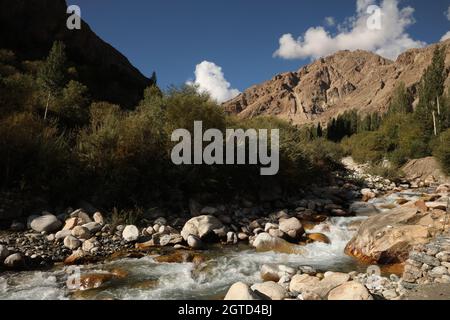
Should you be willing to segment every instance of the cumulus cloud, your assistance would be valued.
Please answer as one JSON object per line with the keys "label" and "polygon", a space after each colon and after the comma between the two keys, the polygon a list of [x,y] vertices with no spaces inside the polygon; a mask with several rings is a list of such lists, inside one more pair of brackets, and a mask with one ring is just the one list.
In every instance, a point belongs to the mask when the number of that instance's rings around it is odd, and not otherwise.
{"label": "cumulus cloud", "polygon": [[449,21],[450,21],[450,5],[449,7],[445,13],[446,16]]}
{"label": "cumulus cloud", "polygon": [[235,97],[240,94],[239,90],[231,88],[231,84],[225,79],[224,74],[221,67],[212,62],[204,61],[196,66],[195,75],[195,81],[188,81],[187,84],[196,86],[201,93],[205,92],[209,93],[211,97],[215,100],[220,103],[227,101]]}
{"label": "cumulus cloud", "polygon": [[[371,51],[381,55],[387,58],[394,59],[401,53],[408,49],[422,47],[426,45],[424,42],[412,39],[410,35],[406,32],[407,28],[415,23],[413,15],[415,10],[411,7],[399,8],[398,4],[399,0],[383,0],[380,5],[380,11],[375,12],[371,6],[376,5],[376,0],[356,0],[356,12],[354,16],[347,18],[343,25],[338,26],[338,34],[334,35],[330,34],[323,26],[312,27],[307,30],[303,36],[296,40],[292,34],[285,34],[279,40],[279,48],[274,54],[274,56],[286,59],[299,59],[312,58],[314,59],[328,55],[340,50],[355,50],[359,49]],[[373,22],[376,17],[379,12],[379,27],[373,28],[368,28],[368,23]],[[368,15],[368,9],[372,9]]]}

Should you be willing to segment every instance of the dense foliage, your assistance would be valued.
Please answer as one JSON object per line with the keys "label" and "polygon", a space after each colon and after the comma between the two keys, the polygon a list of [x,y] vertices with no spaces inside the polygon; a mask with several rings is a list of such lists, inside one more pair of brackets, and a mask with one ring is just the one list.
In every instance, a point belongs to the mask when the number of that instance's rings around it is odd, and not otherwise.
{"label": "dense foliage", "polygon": [[[171,88],[163,93],[156,85],[156,73],[152,77],[152,84],[144,91],[142,101],[133,110],[126,110],[120,106],[100,101],[91,101],[88,88],[78,81],[76,66],[67,61],[64,51],[64,44],[56,42],[45,61],[19,61],[11,51],[0,50],[0,155],[0,192],[11,192],[45,198],[57,205],[65,206],[83,198],[105,208],[132,208],[136,206],[148,207],[165,203],[176,205],[184,203],[192,196],[198,194],[211,194],[221,197],[229,197],[241,194],[257,197],[262,188],[278,187],[295,193],[297,188],[326,178],[327,169],[337,166],[337,161],[342,154],[338,145],[323,138],[317,139],[309,129],[299,129],[283,121],[272,118],[261,118],[245,121],[225,115],[221,107],[211,100],[208,95],[199,94],[194,87]],[[226,128],[280,129],[280,173],[273,177],[261,177],[258,166],[185,165],[175,166],[170,159],[170,153],[175,144],[170,140],[173,129],[184,128],[192,131],[194,121],[203,121],[203,129],[216,128],[224,132]]]}

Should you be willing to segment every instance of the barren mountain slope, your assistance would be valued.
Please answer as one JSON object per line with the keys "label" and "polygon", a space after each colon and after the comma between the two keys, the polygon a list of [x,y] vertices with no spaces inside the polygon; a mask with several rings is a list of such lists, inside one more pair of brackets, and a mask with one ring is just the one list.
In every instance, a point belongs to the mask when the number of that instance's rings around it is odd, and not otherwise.
{"label": "barren mountain slope", "polygon": [[[416,96],[417,88],[424,71],[431,62],[436,44],[422,49],[413,49],[404,53],[394,62],[372,53],[360,50],[352,52],[348,51],[341,51],[328,57],[320,59],[307,66],[302,67],[299,71],[281,74],[262,84],[251,87],[237,97],[225,103],[224,107],[227,112],[237,114],[243,118],[249,118],[261,115],[271,115],[291,121],[295,124],[305,124],[315,122],[325,122],[343,112],[355,108],[364,113],[386,110],[395,88],[400,82],[404,82],[407,88]],[[446,65],[450,71],[450,41],[439,43],[447,45],[447,52]],[[450,84],[449,77],[446,84]]]}

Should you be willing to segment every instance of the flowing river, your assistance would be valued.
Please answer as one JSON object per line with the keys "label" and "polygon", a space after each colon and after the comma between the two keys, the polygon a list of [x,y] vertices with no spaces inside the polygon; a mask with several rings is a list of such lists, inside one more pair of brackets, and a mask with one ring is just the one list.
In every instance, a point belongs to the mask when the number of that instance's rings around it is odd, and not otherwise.
{"label": "flowing river", "polygon": [[354,229],[349,229],[348,225],[365,218],[333,218],[310,231],[323,233],[329,237],[331,244],[313,243],[304,247],[304,252],[298,255],[269,252],[263,253],[258,253],[253,249],[246,246],[235,246],[219,247],[205,252],[206,261],[201,271],[197,270],[193,263],[157,263],[151,255],[140,259],[122,259],[111,262],[81,267],[81,273],[99,273],[117,269],[125,270],[128,274],[125,278],[109,282],[104,288],[72,293],[66,286],[67,275],[66,268],[56,267],[49,271],[41,271],[14,273],[6,273],[0,276],[0,299],[194,299],[198,300],[222,298],[230,286],[237,281],[243,281],[249,283],[261,282],[260,269],[263,264],[282,264],[294,267],[305,266],[310,266],[320,270],[347,271],[360,271],[363,267],[358,265],[354,260],[344,254],[344,248],[354,233]]}
{"label": "flowing river", "polygon": [[[148,256],[138,259],[129,258],[79,267],[81,274],[96,274],[107,273],[113,270],[122,270],[126,272],[125,277],[107,282],[102,288],[73,292],[68,289],[66,283],[68,276],[67,267],[59,266],[47,271],[21,272],[9,272],[0,274],[0,300],[11,299],[133,299],[141,300],[160,299],[185,299],[202,300],[223,298],[230,286],[239,280],[250,284],[261,282],[260,271],[263,264],[281,264],[293,267],[310,266],[320,271],[335,271],[348,272],[353,271],[366,272],[367,266],[358,264],[354,259],[345,255],[344,251],[346,244],[350,241],[357,229],[354,224],[363,221],[368,217],[348,217],[346,218],[332,218],[310,230],[309,233],[324,233],[330,240],[332,244],[312,243],[304,246],[301,254],[286,254],[271,252],[257,252],[251,247],[242,245],[232,246],[218,246],[201,253],[205,259],[200,268],[195,263],[160,263],[154,260],[155,256]],[[405,191],[392,193],[369,201],[382,212],[396,206],[397,199],[411,201],[417,200],[426,190]]]}

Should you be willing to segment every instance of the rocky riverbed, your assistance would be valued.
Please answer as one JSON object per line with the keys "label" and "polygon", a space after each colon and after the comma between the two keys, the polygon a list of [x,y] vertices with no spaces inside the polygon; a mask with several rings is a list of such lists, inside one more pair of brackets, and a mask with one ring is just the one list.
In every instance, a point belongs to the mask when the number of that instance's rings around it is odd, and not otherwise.
{"label": "rocky riverbed", "polygon": [[[242,198],[231,204],[204,204],[191,200],[187,212],[180,214],[152,212],[137,225],[120,224],[89,206],[78,209],[67,208],[63,213],[43,212],[37,215],[30,215],[26,221],[13,221],[8,231],[0,231],[0,299],[40,298],[55,299],[71,298],[90,299],[218,299],[292,299],[307,300],[332,299],[343,300],[400,299],[411,289],[402,278],[403,266],[411,251],[419,245],[425,245],[448,229],[446,209],[450,185],[434,185],[431,177],[412,188],[408,183],[396,184],[383,178],[367,175],[362,167],[345,158],[344,163],[351,171],[351,175],[337,178],[335,185],[327,187],[313,186],[294,199],[273,199],[259,205]],[[386,268],[366,270],[371,265],[395,265],[395,272]],[[442,275],[447,275],[449,270],[445,264],[440,264]]]}

